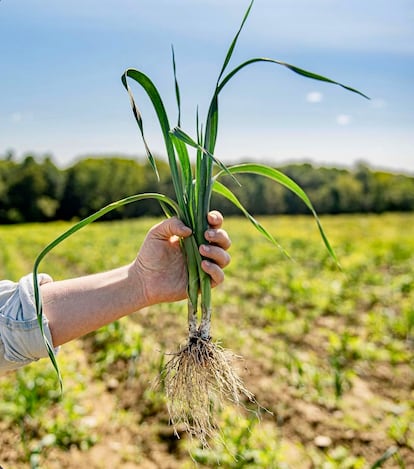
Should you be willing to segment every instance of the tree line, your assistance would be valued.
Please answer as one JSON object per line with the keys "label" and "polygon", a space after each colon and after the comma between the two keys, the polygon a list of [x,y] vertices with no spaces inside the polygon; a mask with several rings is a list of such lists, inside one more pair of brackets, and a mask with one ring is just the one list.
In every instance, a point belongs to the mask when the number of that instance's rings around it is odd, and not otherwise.
{"label": "tree line", "polygon": [[[160,177],[159,182],[145,159],[131,159],[120,156],[83,158],[68,168],[60,169],[50,156],[39,157],[28,155],[18,161],[11,152],[0,157],[0,223],[7,224],[14,223],[77,219],[86,217],[109,203],[130,195],[145,192],[159,192],[173,196],[173,189],[168,166],[163,159],[157,160]],[[372,170],[362,162],[351,169],[318,167],[308,163],[286,165],[278,168],[300,185],[307,193],[319,214],[360,213],[381,213],[387,211],[414,211],[414,176]],[[231,182],[233,191],[250,213],[257,215],[286,214],[305,214],[309,212],[303,202],[287,189],[263,177],[239,175],[240,187]],[[157,216],[162,213],[158,202],[149,200],[128,205],[106,215],[105,219],[129,218],[143,216]],[[227,215],[239,214],[238,209],[221,197],[213,196],[212,205]]]}

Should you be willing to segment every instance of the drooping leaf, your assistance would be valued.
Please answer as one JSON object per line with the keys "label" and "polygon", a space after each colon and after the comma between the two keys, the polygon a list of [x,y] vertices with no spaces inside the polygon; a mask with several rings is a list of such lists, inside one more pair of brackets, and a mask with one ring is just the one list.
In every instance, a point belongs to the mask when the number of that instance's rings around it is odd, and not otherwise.
{"label": "drooping leaf", "polygon": [[[301,199],[309,209],[313,215],[324,243],[330,255],[338,266],[340,266],[336,255],[324,231],[319,218],[309,198],[303,189],[294,181],[286,175],[278,170],[263,164],[253,163],[245,163],[247,164],[242,164],[231,166],[227,168],[230,173],[238,174],[245,173],[255,174],[266,177],[282,185],[288,189]],[[222,170],[214,177],[217,179],[225,174]]]}
{"label": "drooping leaf", "polygon": [[137,106],[136,106],[134,98],[131,90],[127,82],[126,78],[128,71],[122,76],[122,82],[128,93],[133,114],[140,130],[141,136],[143,141],[147,156],[154,171],[158,180],[159,180],[159,175],[155,160],[149,147],[146,140],[144,130],[142,118],[141,114]]}
{"label": "drooping leaf", "polygon": [[77,223],[70,228],[46,246],[40,253],[35,260],[33,270],[33,275],[34,297],[38,324],[50,359],[59,379],[60,387],[62,391],[62,381],[60,371],[55,356],[53,348],[45,334],[43,324],[43,307],[38,282],[38,277],[39,265],[44,258],[50,251],[69,237],[78,231],[111,211],[121,207],[130,203],[146,199],[154,199],[159,201],[163,205],[169,207],[170,213],[172,210],[175,214],[180,215],[180,209],[175,201],[162,194],[154,193],[144,193],[142,194],[134,195],[117,201],[110,204]]}
{"label": "drooping leaf", "polygon": [[200,145],[195,141],[185,132],[181,128],[176,127],[170,131],[172,135],[186,144],[200,151],[213,161],[218,167],[228,175],[239,185],[240,185],[234,175],[228,170],[226,165],[225,165],[207,150]]}
{"label": "drooping leaf", "polygon": [[[136,81],[144,90],[150,99],[152,103],[158,119],[164,139],[175,192],[179,206],[184,214],[186,205],[181,181],[181,177],[176,159],[174,147],[169,131],[170,126],[166,111],[163,102],[157,89],[148,76],[136,69],[127,69],[122,76],[122,82],[129,95],[134,115],[136,119],[138,118],[137,122],[140,127],[142,137],[144,137],[140,122],[142,126],[142,119],[130,88],[127,81],[128,77]],[[149,156],[151,162],[152,155]]]}
{"label": "drooping leaf", "polygon": [[250,59],[244,62],[235,68],[227,75],[223,79],[218,86],[217,93],[220,93],[226,84],[241,70],[249,65],[260,62],[271,63],[283,66],[300,75],[309,78],[319,81],[325,82],[337,85],[347,90],[358,94],[367,99],[371,99],[368,96],[358,90],[326,77],[300,68],[282,61],[277,60],[270,58],[262,57]]}
{"label": "drooping leaf", "polygon": [[263,235],[270,241],[274,244],[288,257],[290,257],[284,249],[270,233],[247,211],[243,205],[232,191],[227,187],[216,179],[215,179],[212,187],[214,192],[226,198],[227,199],[240,210],[259,232]]}

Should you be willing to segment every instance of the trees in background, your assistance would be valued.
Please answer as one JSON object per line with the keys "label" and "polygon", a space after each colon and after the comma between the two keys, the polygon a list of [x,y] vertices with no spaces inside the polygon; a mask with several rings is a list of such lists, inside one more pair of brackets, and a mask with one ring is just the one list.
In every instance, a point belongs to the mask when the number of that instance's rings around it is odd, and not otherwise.
{"label": "trees in background", "polygon": [[65,181],[64,173],[57,168],[50,157],[45,157],[40,163],[32,156],[26,156],[22,162],[18,163],[9,157],[0,161],[0,222],[9,223],[52,220],[56,218],[60,203]]}
{"label": "trees in background", "polygon": [[[85,217],[111,202],[133,194],[145,192],[160,192],[172,195],[173,191],[167,164],[162,160],[158,160],[160,179],[158,183],[151,168],[145,159],[130,159],[123,157],[108,157],[84,158],[65,170],[58,168],[49,155],[39,159],[30,154],[19,161],[10,152],[0,157],[0,223],[12,223],[57,220],[55,219],[71,220]],[[351,169],[317,167],[309,163],[284,166],[280,169],[303,187],[311,199],[318,213],[323,214],[383,212],[388,211],[414,211],[414,177],[372,170],[362,163]],[[234,184],[232,189],[251,213],[258,215],[285,214],[304,214],[309,213],[305,205],[291,192],[259,176],[246,178],[240,175],[241,188]],[[156,216],[162,213],[157,202],[149,200],[125,206],[121,209],[108,214],[105,219],[127,218],[145,215]],[[212,205],[227,214],[238,214],[237,209],[221,198],[213,197]]]}

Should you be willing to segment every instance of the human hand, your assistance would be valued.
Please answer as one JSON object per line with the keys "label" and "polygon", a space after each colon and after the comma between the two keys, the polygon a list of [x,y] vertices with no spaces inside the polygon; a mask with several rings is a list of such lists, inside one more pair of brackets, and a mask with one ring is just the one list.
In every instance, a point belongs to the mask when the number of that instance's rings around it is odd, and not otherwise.
{"label": "human hand", "polygon": [[[134,272],[138,274],[141,284],[145,302],[148,305],[164,302],[172,302],[187,298],[187,269],[184,257],[181,250],[179,238],[185,238],[191,235],[191,229],[185,226],[183,222],[175,218],[170,218],[152,227],[148,233],[133,265]],[[211,211],[208,215],[209,229],[205,232],[206,244],[200,245],[200,254],[205,258],[202,262],[201,267],[210,276],[213,288],[224,280],[223,268],[229,264],[230,257],[227,251],[232,244],[226,231],[222,229],[223,217],[219,211]]]}

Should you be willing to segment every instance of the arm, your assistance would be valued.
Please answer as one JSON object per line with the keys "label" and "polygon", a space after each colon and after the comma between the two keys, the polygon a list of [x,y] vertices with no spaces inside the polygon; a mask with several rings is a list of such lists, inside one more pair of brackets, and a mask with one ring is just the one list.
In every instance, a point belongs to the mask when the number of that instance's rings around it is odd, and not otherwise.
{"label": "arm", "polygon": [[[170,218],[153,227],[149,232],[135,260],[130,264],[107,272],[45,284],[40,287],[45,315],[48,319],[54,346],[56,347],[99,328],[122,317],[151,305],[163,302],[171,302],[186,298],[187,284],[186,265],[179,244],[179,237],[189,237],[192,231],[176,218]],[[205,236],[208,243],[200,247],[200,254],[209,259],[202,262],[202,269],[211,276],[213,287],[224,280],[223,268],[230,262],[230,257],[226,251],[231,245],[227,234],[221,227],[223,219],[219,212],[211,212],[208,219],[210,227]]]}

